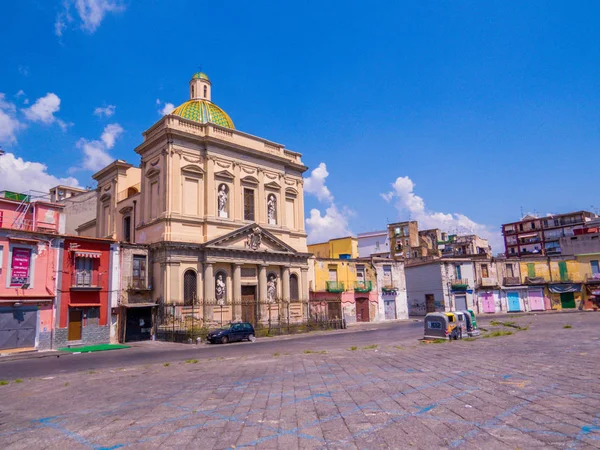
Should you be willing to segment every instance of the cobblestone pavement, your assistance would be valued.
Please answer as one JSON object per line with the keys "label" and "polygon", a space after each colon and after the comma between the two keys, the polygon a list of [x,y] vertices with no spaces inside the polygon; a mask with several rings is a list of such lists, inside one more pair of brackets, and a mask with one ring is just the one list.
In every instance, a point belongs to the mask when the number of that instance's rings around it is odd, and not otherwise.
{"label": "cobblestone pavement", "polygon": [[483,323],[487,329],[510,330],[514,334],[453,343],[423,344],[414,339],[397,342],[359,343],[356,349],[324,346],[286,353],[285,340],[278,354],[252,356],[252,344],[248,344],[248,357],[221,358],[78,373],[25,380],[0,386],[0,448],[193,448],[206,449],[249,448],[395,448],[567,448],[600,448],[600,314],[585,313],[509,318],[528,330]]}

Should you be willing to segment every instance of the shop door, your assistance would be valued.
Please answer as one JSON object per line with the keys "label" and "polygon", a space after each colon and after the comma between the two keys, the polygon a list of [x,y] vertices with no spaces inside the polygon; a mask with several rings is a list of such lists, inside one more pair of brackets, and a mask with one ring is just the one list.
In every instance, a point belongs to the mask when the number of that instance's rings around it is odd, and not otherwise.
{"label": "shop door", "polygon": [[139,307],[137,308],[127,308],[126,324],[125,331],[125,342],[149,340],[152,334],[152,307]]}
{"label": "shop door", "polygon": [[388,320],[392,320],[396,319],[396,304],[395,299],[387,299],[385,300],[384,301],[384,307],[385,319]]}
{"label": "shop door", "polygon": [[508,311],[511,312],[519,311],[521,310],[519,297],[519,293],[517,292],[508,292],[507,296],[508,302]]}
{"label": "shop door", "polygon": [[14,308],[0,308],[0,349],[31,348],[35,347],[35,342],[37,322],[37,308]]}
{"label": "shop door", "polygon": [[256,286],[242,286],[242,321],[252,323],[250,324],[256,325],[256,310],[257,306],[256,301]]}
{"label": "shop door", "polygon": [[78,341],[82,339],[82,310],[73,310],[72,308],[69,312],[68,335],[68,341]]}
{"label": "shop door", "polygon": [[458,311],[467,310],[467,303],[466,296],[456,296],[455,299],[455,309]]}
{"label": "shop door", "polygon": [[494,313],[495,311],[495,305],[493,293],[485,293],[483,294],[482,295],[482,300],[483,312],[486,313]]}
{"label": "shop door", "polygon": [[571,309],[576,307],[575,303],[574,294],[573,292],[569,292],[565,293],[561,293],[560,295],[561,305],[563,309]]}
{"label": "shop door", "polygon": [[425,295],[426,301],[426,312],[428,313],[432,312],[436,312],[435,302],[435,298],[433,294],[427,294]]}
{"label": "shop door", "polygon": [[369,322],[369,303],[368,299],[362,298],[360,299],[356,299],[356,318],[357,322]]}
{"label": "shop door", "polygon": [[529,290],[529,295],[530,311],[543,311],[545,308],[544,301],[543,290],[539,289]]}

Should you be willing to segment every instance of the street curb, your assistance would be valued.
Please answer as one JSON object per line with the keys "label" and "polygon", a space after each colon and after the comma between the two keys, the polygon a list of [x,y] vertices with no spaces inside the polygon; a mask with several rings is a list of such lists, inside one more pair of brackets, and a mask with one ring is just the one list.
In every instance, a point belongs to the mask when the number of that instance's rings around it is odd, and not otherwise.
{"label": "street curb", "polygon": [[51,350],[53,351],[46,351],[40,352],[36,351],[32,351],[21,353],[13,354],[9,354],[2,356],[0,354],[0,363],[20,360],[31,359],[43,358],[54,357],[60,357],[62,353],[62,355],[67,354],[62,352]]}

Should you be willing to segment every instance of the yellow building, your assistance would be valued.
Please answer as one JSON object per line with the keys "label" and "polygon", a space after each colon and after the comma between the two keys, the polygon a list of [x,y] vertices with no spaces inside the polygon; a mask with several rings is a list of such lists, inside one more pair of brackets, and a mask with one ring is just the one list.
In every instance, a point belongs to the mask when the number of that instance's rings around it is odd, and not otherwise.
{"label": "yellow building", "polygon": [[364,322],[408,317],[404,271],[404,263],[387,258],[358,258],[358,240],[353,237],[344,237],[308,246],[308,251],[314,254],[310,270],[310,290],[311,308],[327,309],[330,317],[342,317],[348,322]]}
{"label": "yellow building", "polygon": [[542,289],[546,308],[556,310],[565,309],[582,308],[582,283],[584,278],[580,272],[580,263],[575,259],[540,257],[523,258],[520,263],[521,280],[522,284],[529,286],[529,310],[536,310],[540,308],[533,308],[531,303],[539,301]]}
{"label": "yellow building", "polygon": [[583,309],[592,310],[598,310],[600,307],[600,253],[591,253],[585,254],[576,255],[576,259],[579,265],[579,269],[580,275],[583,280],[584,286],[582,290],[584,303]]}

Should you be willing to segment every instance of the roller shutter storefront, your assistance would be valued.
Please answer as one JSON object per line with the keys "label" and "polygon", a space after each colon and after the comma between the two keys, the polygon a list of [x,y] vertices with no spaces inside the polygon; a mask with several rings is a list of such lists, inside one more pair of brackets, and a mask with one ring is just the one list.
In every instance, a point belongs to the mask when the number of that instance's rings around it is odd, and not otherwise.
{"label": "roller shutter storefront", "polygon": [[31,348],[35,347],[36,330],[38,319],[38,312],[36,307],[0,307],[0,350],[20,348]]}

